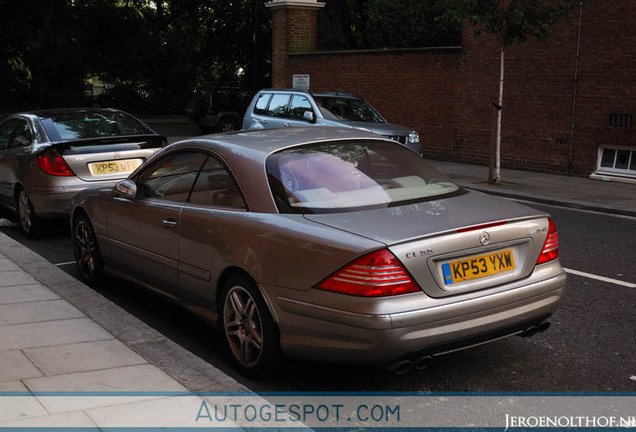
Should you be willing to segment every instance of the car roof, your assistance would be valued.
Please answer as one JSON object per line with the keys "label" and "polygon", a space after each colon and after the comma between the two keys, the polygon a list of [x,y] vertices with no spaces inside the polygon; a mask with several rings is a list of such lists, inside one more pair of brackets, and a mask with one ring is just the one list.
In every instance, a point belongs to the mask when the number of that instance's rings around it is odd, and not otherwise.
{"label": "car roof", "polygon": [[390,139],[368,132],[353,128],[327,127],[316,126],[317,127],[266,129],[245,131],[196,137],[173,143],[165,150],[197,147],[210,150],[216,154],[228,164],[230,169],[238,181],[250,207],[253,211],[276,212],[276,208],[270,193],[265,165],[268,156],[276,151],[301,145],[330,141],[370,140],[391,142],[400,145]]}
{"label": "car roof", "polygon": [[305,144],[329,141],[364,139],[384,140],[392,141],[373,133],[354,128],[344,127],[311,126],[313,127],[282,128],[243,130],[235,132],[196,137],[184,140],[173,145],[185,146],[194,142],[209,148],[219,154],[231,158],[242,153],[241,150],[249,152],[253,157],[264,161],[268,155],[282,149]]}
{"label": "car roof", "polygon": [[297,89],[275,88],[267,88],[259,91],[262,92],[292,92],[311,95],[321,97],[339,97],[348,98],[363,99],[355,94],[348,93],[336,92],[313,92],[306,90]]}
{"label": "car roof", "polygon": [[20,115],[30,115],[45,118],[51,117],[56,115],[60,115],[72,113],[124,113],[123,111],[112,108],[54,108],[50,109],[40,109],[29,111],[21,112]]}

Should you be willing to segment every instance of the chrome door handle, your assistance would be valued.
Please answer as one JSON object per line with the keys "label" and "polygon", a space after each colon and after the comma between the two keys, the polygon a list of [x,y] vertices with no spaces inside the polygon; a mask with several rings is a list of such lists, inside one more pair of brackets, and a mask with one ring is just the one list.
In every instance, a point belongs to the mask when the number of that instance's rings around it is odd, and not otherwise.
{"label": "chrome door handle", "polygon": [[168,219],[163,219],[162,222],[163,225],[169,228],[173,228],[177,226],[177,221],[171,218],[166,218]]}
{"label": "chrome door handle", "polygon": [[289,122],[285,122],[284,125],[286,127],[291,127],[291,123]]}

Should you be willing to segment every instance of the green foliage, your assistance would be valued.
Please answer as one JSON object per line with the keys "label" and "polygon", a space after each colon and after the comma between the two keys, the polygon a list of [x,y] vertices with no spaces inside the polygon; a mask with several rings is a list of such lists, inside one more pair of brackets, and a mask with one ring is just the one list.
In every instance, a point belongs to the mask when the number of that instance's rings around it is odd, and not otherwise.
{"label": "green foliage", "polygon": [[461,24],[450,19],[446,13],[444,2],[439,0],[326,0],[326,6],[319,17],[319,26],[318,41],[319,49],[326,50],[330,49],[337,50],[431,47],[459,45],[461,41]]}
{"label": "green foliage", "polygon": [[449,17],[456,22],[466,22],[474,27],[476,35],[485,32],[495,35],[504,48],[517,43],[523,43],[530,37],[544,40],[549,34],[550,28],[567,15],[576,2],[572,0],[443,0]]}
{"label": "green foliage", "polygon": [[[262,0],[26,0],[17,1],[0,1],[0,58],[8,60],[0,62],[0,103],[5,104],[13,95],[14,105],[47,106],[90,102],[82,100],[86,79],[90,77],[108,84],[110,90],[98,101],[103,104],[141,112],[181,113],[194,87],[204,81],[219,81],[236,84],[243,78],[258,85],[269,82],[269,66],[271,33],[270,14],[266,11]],[[60,95],[74,95],[72,100],[60,100]]]}

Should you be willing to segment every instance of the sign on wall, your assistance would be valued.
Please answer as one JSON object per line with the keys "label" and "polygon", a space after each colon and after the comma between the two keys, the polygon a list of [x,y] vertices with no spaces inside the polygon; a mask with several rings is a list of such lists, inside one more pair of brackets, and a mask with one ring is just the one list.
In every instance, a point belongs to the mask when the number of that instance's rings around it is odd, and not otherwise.
{"label": "sign on wall", "polygon": [[308,74],[294,74],[293,77],[293,87],[294,89],[303,90],[310,90],[310,75]]}

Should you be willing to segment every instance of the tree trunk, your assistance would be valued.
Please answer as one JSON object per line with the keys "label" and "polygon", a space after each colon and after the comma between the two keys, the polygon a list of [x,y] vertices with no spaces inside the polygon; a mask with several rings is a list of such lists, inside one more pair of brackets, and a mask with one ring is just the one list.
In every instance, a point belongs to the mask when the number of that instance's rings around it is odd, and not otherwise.
{"label": "tree trunk", "polygon": [[501,158],[501,135],[502,121],[503,101],[504,79],[504,69],[505,47],[502,43],[500,63],[500,80],[497,113],[497,125],[495,157],[495,174],[492,183],[497,184],[501,184],[501,168],[500,164]]}

